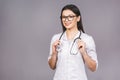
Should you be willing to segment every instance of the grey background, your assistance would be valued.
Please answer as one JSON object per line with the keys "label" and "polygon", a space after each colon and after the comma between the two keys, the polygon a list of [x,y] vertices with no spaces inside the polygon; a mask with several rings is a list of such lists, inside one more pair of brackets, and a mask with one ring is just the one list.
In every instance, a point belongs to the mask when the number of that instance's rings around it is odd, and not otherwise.
{"label": "grey background", "polygon": [[120,0],[0,0],[0,80],[52,80],[54,72],[54,71],[50,69],[47,62],[47,58],[49,53],[49,48],[51,37],[56,33],[58,33],[62,31],[61,25],[60,22],[60,13],[63,6],[69,3],[72,3],[78,6],[81,12],[85,31],[90,35],[92,35],[94,39],[96,44],[99,63],[99,66],[97,71],[93,73],[94,72],[90,72],[87,68],[88,79],[91,80],[116,80],[120,79],[119,73],[120,63],[120,41],[120,35],[119,37],[120,31]]}

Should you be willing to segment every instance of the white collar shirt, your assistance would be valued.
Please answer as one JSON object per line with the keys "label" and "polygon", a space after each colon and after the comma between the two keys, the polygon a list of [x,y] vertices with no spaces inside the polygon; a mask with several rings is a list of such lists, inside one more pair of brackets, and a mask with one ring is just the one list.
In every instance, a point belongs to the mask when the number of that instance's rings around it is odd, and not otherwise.
{"label": "white collar shirt", "polygon": [[[60,42],[61,40],[61,51],[58,52],[58,58],[56,66],[56,69],[53,80],[87,80],[87,75],[86,75],[84,62],[81,54],[78,50],[76,40],[73,46],[72,48],[72,46],[73,40],[71,41],[67,40],[66,32],[64,32],[64,34],[62,36]],[[92,59],[96,61],[97,67],[98,65],[98,63],[96,51],[95,44],[93,39],[92,36],[86,34],[81,32],[81,37],[80,35],[81,40],[83,40],[86,44],[86,49],[87,53]],[[56,34],[52,37],[51,42],[50,49],[50,53],[48,59],[48,61],[51,57],[52,51],[52,43],[57,40],[58,40],[62,33],[58,33],[60,34]],[[78,38],[80,34],[80,32],[78,33],[77,34],[74,39]],[[72,53],[70,52],[74,53],[78,52],[77,53],[76,55],[70,54]],[[72,49],[72,52],[71,50]]]}

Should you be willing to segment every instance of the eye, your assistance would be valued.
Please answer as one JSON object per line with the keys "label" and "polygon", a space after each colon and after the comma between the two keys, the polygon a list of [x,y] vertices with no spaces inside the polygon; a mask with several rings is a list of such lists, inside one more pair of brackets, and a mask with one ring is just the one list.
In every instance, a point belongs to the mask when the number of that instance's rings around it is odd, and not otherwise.
{"label": "eye", "polygon": [[62,16],[62,18],[67,18],[69,16]]}

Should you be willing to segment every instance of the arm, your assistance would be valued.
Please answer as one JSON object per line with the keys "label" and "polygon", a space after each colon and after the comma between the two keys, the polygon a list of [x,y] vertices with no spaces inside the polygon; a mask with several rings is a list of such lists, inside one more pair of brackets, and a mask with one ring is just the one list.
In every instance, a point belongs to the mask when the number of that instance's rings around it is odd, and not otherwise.
{"label": "arm", "polygon": [[54,70],[56,68],[57,58],[58,53],[56,49],[57,45],[61,42],[58,40],[57,40],[52,44],[51,48],[52,46],[52,50],[51,53],[52,53],[49,60],[48,59],[48,63],[50,67],[50,68]]}
{"label": "arm", "polygon": [[[81,54],[85,63],[87,66],[91,71],[95,71],[97,67],[97,64],[96,61],[95,61],[96,59],[95,60],[93,59],[93,55],[96,58],[95,56],[96,56],[95,45],[93,39],[91,37],[90,42],[88,42],[89,43],[89,46],[88,47],[89,47],[89,50],[88,51],[86,51],[86,45],[84,41],[80,40],[78,41],[78,46]],[[87,45],[88,45],[88,44]]]}
{"label": "arm", "polygon": [[50,68],[54,70],[56,67],[57,59],[57,55],[56,54],[52,54],[51,57],[48,62],[50,67]]}
{"label": "arm", "polygon": [[96,63],[86,52],[82,52],[84,53],[81,53],[86,64],[90,70],[94,72],[96,69]]}

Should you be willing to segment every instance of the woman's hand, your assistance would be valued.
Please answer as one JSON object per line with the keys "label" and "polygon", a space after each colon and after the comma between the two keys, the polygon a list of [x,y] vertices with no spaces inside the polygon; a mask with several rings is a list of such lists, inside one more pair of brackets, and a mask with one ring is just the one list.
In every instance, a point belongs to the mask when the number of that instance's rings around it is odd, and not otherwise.
{"label": "woman's hand", "polygon": [[60,43],[60,40],[56,40],[52,45],[52,52],[53,54],[57,54],[57,47]]}
{"label": "woman's hand", "polygon": [[52,67],[50,68],[54,70],[56,68],[57,58],[57,53],[58,53],[56,49],[58,48],[56,47],[60,44],[60,40],[56,40],[52,45],[52,55],[49,61],[49,66]]}
{"label": "woman's hand", "polygon": [[81,54],[85,54],[86,53],[86,49],[85,48],[86,46],[85,42],[79,39],[78,40],[78,48]]}
{"label": "woman's hand", "polygon": [[86,46],[85,42],[79,39],[78,42],[78,46],[79,50],[82,55],[84,61],[87,65],[88,67],[91,71],[95,71],[96,69],[96,63],[87,53],[85,48]]}

